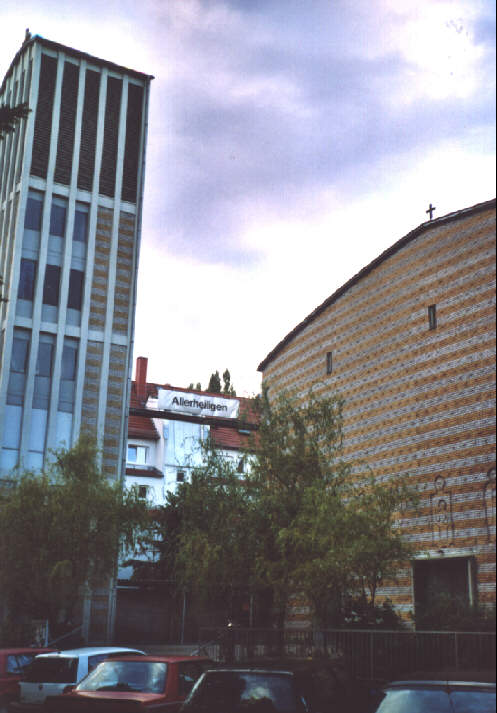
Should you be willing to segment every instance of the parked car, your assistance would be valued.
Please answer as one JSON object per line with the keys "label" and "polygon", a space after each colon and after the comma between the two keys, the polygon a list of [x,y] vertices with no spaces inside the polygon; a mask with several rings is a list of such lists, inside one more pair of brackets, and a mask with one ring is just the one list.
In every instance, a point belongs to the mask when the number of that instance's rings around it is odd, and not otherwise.
{"label": "parked car", "polygon": [[176,713],[197,680],[205,670],[214,664],[208,658],[185,656],[127,656],[113,658],[100,664],[84,679],[76,686],[52,702],[50,710],[61,713],[101,711],[116,713],[147,711]]}
{"label": "parked car", "polygon": [[463,681],[429,681],[417,680],[415,681],[400,681],[392,682],[382,689],[371,709],[375,713],[496,713],[496,687],[494,683],[490,683]]}
{"label": "parked car", "polygon": [[37,655],[27,668],[19,684],[19,700],[11,703],[8,710],[14,713],[27,710],[33,710],[33,706],[44,704],[47,697],[60,696],[68,685],[75,685],[101,662],[110,657],[121,655],[145,655],[142,651],[136,649],[121,647],[84,647],[75,649]]}
{"label": "parked car", "polygon": [[39,648],[25,647],[23,648],[10,648],[0,649],[0,708],[17,695],[19,682],[23,671],[32,661],[37,654],[50,652],[53,649],[45,648]]}
{"label": "parked car", "polygon": [[298,678],[294,671],[266,669],[230,669],[207,670],[196,683],[181,709],[181,713],[262,713],[322,713],[312,709]]}

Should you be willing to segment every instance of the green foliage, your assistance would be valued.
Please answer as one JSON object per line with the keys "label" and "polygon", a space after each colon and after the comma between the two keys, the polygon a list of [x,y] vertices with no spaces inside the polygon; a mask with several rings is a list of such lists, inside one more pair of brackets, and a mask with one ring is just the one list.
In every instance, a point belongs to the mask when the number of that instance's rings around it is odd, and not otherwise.
{"label": "green foliage", "polygon": [[47,472],[36,474],[28,472],[19,474],[14,485],[0,493],[0,577],[2,592],[11,617],[49,619],[53,628],[57,622],[73,620],[84,589],[99,584],[114,573],[120,547],[137,548],[140,534],[147,529],[149,513],[135,491],[123,491],[120,483],[108,481],[98,466],[97,449],[93,441],[83,436],[73,449],[57,451],[53,464]]}
{"label": "green foliage", "polygon": [[208,392],[217,393],[221,393],[221,381],[219,371],[214,372],[216,373],[211,374],[208,385],[207,390]]}
{"label": "green foliage", "polygon": [[347,601],[368,602],[369,612],[361,614],[361,622],[392,619],[375,601],[377,588],[385,578],[392,578],[399,563],[409,558],[412,552],[396,523],[400,506],[414,501],[413,494],[401,479],[380,484],[367,472],[359,480],[343,457],[343,402],[338,396],[317,399],[311,392],[306,404],[298,406],[289,396],[281,396],[272,404],[265,392],[258,400],[261,420],[259,430],[251,445],[250,469],[241,481],[232,464],[211,449],[207,449],[205,466],[194,471],[192,483],[183,485],[177,495],[171,495],[158,525],[162,533],[162,565],[176,577],[181,586],[208,598],[221,591],[230,592],[244,590],[250,594],[271,590],[273,611],[278,624],[282,625],[289,596],[299,592],[313,604],[316,620],[321,625],[339,624],[344,620]]}
{"label": "green foliage", "polygon": [[228,369],[226,369],[223,374],[223,388],[222,393],[228,395],[232,396],[236,396],[236,392],[234,388],[231,384],[231,377],[230,373]]}
{"label": "green foliage", "polygon": [[5,105],[0,106],[0,142],[7,133],[12,133],[15,129],[17,124],[21,119],[26,118],[31,111],[27,103],[23,103],[14,107],[10,107]]}
{"label": "green foliage", "polygon": [[495,631],[496,625],[496,613],[495,604],[490,607],[471,605],[462,597],[452,595],[446,592],[440,592],[430,598],[429,605],[424,608],[417,604],[415,620],[417,630],[480,631]]}

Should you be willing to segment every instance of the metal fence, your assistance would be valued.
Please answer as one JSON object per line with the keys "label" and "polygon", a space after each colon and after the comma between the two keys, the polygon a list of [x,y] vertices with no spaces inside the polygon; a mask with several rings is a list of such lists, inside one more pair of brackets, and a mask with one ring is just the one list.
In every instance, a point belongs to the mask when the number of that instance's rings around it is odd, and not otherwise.
{"label": "metal fence", "polygon": [[496,636],[494,632],[423,632],[368,630],[282,630],[233,628],[229,629],[202,629],[200,649],[216,660],[233,662],[254,661],[264,658],[310,658],[323,653],[329,657],[343,662],[353,676],[366,679],[383,680],[393,679],[416,672],[457,671],[479,671],[496,669]]}

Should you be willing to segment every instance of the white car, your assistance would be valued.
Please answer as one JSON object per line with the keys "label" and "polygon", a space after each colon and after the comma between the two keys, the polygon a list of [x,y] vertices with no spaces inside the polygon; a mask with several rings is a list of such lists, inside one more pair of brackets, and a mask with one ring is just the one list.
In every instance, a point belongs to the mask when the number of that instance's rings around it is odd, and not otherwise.
{"label": "white car", "polygon": [[26,670],[20,685],[20,699],[18,703],[12,703],[10,710],[15,711],[31,710],[31,706],[43,705],[47,698],[61,695],[67,686],[75,685],[98,665],[102,661],[115,656],[145,654],[145,652],[136,649],[121,647],[110,647],[85,647],[42,654],[35,657],[33,661]]}

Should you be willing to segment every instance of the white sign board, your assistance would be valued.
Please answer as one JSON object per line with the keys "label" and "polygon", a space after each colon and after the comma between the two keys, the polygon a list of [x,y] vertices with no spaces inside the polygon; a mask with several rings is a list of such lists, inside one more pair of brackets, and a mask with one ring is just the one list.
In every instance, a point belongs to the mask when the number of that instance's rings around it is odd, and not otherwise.
{"label": "white sign board", "polygon": [[176,391],[165,389],[158,389],[158,409],[163,410],[175,411],[190,414],[197,416],[205,416],[227,418],[238,418],[239,408],[239,400],[235,399],[195,394],[187,392]]}

